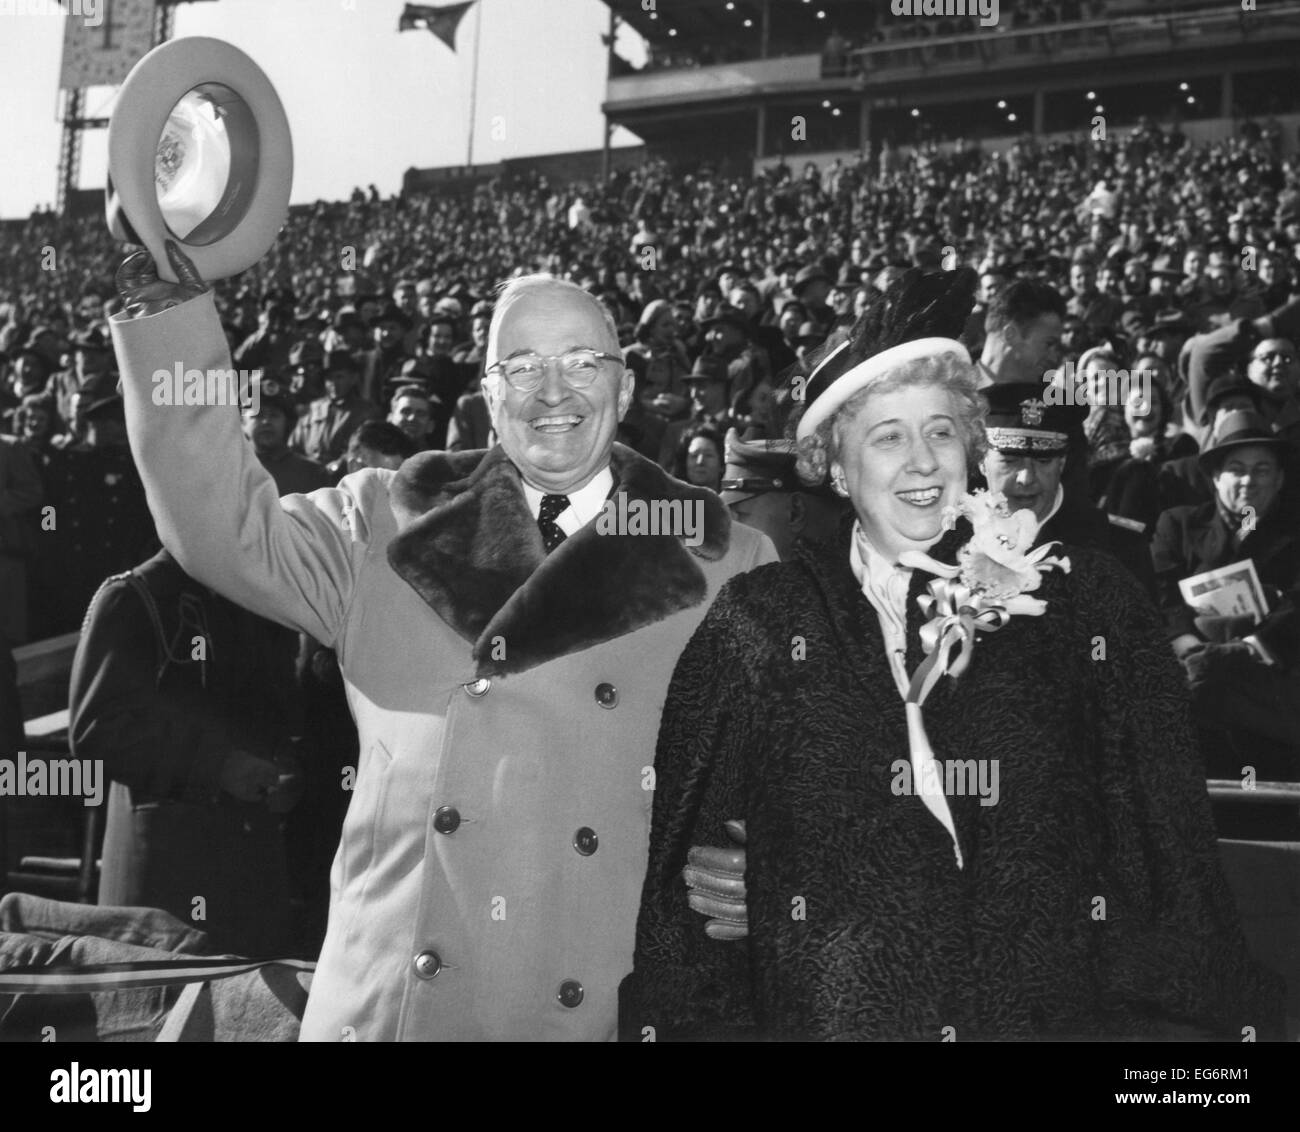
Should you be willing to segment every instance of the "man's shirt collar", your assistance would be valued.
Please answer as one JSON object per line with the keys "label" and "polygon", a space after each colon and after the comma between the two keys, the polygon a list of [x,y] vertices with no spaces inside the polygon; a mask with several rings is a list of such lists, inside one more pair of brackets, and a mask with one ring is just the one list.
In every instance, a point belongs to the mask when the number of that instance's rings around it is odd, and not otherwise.
{"label": "man's shirt collar", "polygon": [[[614,486],[613,474],[607,464],[585,487],[567,493],[570,503],[569,507],[557,516],[556,523],[566,535],[571,535],[599,515]],[[536,520],[540,515],[542,498],[545,493],[524,481],[523,488],[532,515]]]}

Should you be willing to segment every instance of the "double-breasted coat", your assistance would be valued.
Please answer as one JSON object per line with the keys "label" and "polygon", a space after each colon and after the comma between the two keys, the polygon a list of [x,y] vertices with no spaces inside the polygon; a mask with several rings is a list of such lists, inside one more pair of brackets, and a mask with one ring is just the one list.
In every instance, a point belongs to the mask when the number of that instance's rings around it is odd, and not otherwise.
{"label": "double-breasted coat", "polygon": [[306,1039],[613,1039],[619,981],[631,969],[636,913],[646,862],[655,737],[673,664],[718,589],[730,576],[777,557],[766,537],[731,522],[716,495],[675,481],[638,455],[616,445],[611,463],[617,493],[703,508],[703,542],[691,548],[674,536],[603,535],[590,523],[547,556],[516,470],[501,450],[417,455],[398,472],[364,469],[332,489],[281,498],[239,433],[238,413],[217,407],[156,408],[149,402],[149,375],[171,357],[201,369],[230,364],[210,294],[149,318],[114,322],[131,438],[164,543],[190,573],[249,609],[301,629],[336,650],[360,739],[359,772],[332,873],[329,925],[302,1030]]}

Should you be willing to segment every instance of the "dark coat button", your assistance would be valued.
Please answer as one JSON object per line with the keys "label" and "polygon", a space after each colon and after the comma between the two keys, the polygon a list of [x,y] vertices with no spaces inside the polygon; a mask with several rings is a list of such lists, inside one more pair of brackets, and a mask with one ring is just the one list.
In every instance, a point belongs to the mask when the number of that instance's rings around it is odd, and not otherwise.
{"label": "dark coat button", "polygon": [[575,1008],[583,1001],[585,993],[581,984],[575,980],[569,979],[561,982],[557,995],[559,1002],[567,1008]]}
{"label": "dark coat button", "polygon": [[463,686],[466,693],[472,697],[478,698],[487,694],[491,686],[491,679],[483,676],[473,681],[465,683]]}
{"label": "dark coat button", "polygon": [[618,701],[618,691],[611,683],[603,682],[596,687],[595,696],[597,703],[602,707],[608,709],[614,708]]}
{"label": "dark coat button", "polygon": [[573,840],[574,847],[582,856],[590,856],[596,852],[599,842],[598,836],[590,827],[583,827],[576,831]]}
{"label": "dark coat button", "polygon": [[415,974],[422,980],[430,980],[436,977],[442,968],[441,960],[438,954],[431,950],[424,950],[416,956],[413,963]]}
{"label": "dark coat button", "polygon": [[461,817],[457,809],[451,806],[441,806],[435,812],[434,829],[441,834],[451,834],[457,830],[461,822]]}

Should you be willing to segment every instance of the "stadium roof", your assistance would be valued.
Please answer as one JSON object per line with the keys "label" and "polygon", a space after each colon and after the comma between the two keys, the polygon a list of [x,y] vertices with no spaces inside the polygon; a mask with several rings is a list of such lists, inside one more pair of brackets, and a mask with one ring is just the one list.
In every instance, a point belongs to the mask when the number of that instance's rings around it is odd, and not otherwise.
{"label": "stadium roof", "polygon": [[[732,0],[732,8],[728,11],[727,0],[658,0],[656,12],[645,11],[641,0],[606,0],[609,7],[643,36],[657,44],[733,43],[743,37],[752,37],[756,47],[761,30],[761,0]],[[833,26],[845,33],[871,22],[872,5],[884,0],[771,0],[769,11],[771,54],[782,54],[787,46],[827,38]]]}

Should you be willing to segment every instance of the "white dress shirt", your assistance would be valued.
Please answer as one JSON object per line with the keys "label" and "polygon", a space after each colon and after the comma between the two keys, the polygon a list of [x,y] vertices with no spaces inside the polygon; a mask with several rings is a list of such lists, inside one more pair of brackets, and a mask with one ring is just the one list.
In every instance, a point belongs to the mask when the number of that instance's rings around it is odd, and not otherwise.
{"label": "white dress shirt", "polygon": [[[586,485],[578,490],[566,493],[570,501],[569,506],[557,516],[555,521],[566,536],[571,536],[600,514],[614,485],[612,473],[607,465]],[[528,504],[535,520],[539,518],[543,495],[561,493],[546,493],[524,481],[523,486]]]}

